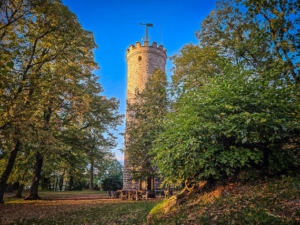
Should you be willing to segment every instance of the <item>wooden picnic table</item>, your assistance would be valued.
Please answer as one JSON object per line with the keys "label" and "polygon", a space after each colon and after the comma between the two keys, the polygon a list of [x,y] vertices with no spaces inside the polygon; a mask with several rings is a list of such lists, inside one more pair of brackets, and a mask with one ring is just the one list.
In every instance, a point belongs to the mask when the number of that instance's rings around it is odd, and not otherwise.
{"label": "wooden picnic table", "polygon": [[122,189],[124,190],[119,190],[121,194],[120,195],[121,199],[136,200],[142,199],[146,199],[147,201],[148,197],[147,194],[148,194],[146,190],[127,189]]}

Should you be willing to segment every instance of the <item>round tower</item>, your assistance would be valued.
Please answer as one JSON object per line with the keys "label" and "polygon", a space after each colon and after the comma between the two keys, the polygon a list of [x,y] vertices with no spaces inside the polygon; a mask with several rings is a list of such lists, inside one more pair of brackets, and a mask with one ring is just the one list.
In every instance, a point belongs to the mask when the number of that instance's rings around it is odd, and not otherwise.
{"label": "round tower", "polygon": [[[127,101],[132,103],[135,93],[136,88],[141,92],[144,88],[148,77],[152,75],[155,69],[159,69],[165,73],[166,57],[167,59],[166,51],[161,44],[158,47],[156,42],[154,42],[149,46],[146,40],[142,46],[140,42],[137,42],[135,46],[132,44],[126,52],[127,70]],[[125,146],[124,157],[124,161],[123,184],[123,189],[129,189],[133,187],[132,179],[130,171],[130,166],[127,159],[126,148]],[[125,141],[126,143],[126,138],[129,134],[125,133]],[[127,111],[126,113],[126,122],[127,120]]]}

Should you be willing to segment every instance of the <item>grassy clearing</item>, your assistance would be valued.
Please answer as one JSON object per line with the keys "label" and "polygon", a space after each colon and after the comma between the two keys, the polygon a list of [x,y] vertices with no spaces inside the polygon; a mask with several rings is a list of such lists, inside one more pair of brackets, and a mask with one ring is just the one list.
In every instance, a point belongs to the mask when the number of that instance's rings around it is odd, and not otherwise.
{"label": "grassy clearing", "polygon": [[[146,219],[149,212],[160,200],[138,201],[127,201],[116,199],[104,199],[98,198],[99,194],[102,197],[106,196],[106,192],[93,192],[89,191],[77,192],[46,192],[40,192],[40,196],[46,200],[26,201],[9,197],[5,198],[7,203],[3,205],[0,205],[0,224],[44,224],[104,224],[146,224]],[[97,196],[96,198],[92,198],[92,196]]]}
{"label": "grassy clearing", "polygon": [[[63,191],[61,192],[57,191],[53,191],[41,190],[43,191],[39,191],[39,195],[42,200],[65,199],[89,199],[106,198],[107,196],[107,192],[103,191],[86,190],[82,191]],[[15,193],[6,193],[4,197],[5,204],[6,203],[14,203],[21,202],[24,200],[22,199],[14,198]],[[24,197],[28,195],[28,191],[24,191],[22,194],[23,198]]]}
{"label": "grassy clearing", "polygon": [[284,177],[280,179],[271,179],[265,182],[244,185],[233,184],[219,187],[211,191],[203,193],[195,193],[186,198],[182,204],[179,204],[175,197],[159,204],[152,210],[149,216],[152,220],[152,224],[240,224],[300,224],[300,177]]}
{"label": "grassy clearing", "polygon": [[159,199],[146,201],[124,201],[117,199],[104,199],[107,193],[93,191],[71,192],[40,192],[40,196],[46,200],[31,201],[17,200],[10,197],[5,199],[8,203],[0,206],[0,224],[90,224],[103,224],[107,225],[116,224],[147,224],[147,215],[151,224],[160,224],[164,225],[181,224],[195,224],[199,225],[204,224],[256,224],[300,224],[300,177],[283,177],[280,179],[270,179],[264,182],[258,182],[244,185],[233,183],[225,186],[221,186],[209,191],[203,191],[190,193],[183,198],[172,197],[168,200],[160,201]]}

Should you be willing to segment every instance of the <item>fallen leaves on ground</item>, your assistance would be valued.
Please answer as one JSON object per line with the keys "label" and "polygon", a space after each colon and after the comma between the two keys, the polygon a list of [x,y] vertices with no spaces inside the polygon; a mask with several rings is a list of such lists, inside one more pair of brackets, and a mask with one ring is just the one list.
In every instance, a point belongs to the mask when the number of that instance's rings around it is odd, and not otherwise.
{"label": "fallen leaves on ground", "polygon": [[99,198],[99,195],[95,195],[93,200],[91,194],[87,200],[87,196],[77,194],[75,199],[70,199],[75,196],[70,195],[68,199],[57,199],[60,195],[56,195],[53,199],[27,201],[23,200],[4,204],[5,205],[0,205],[0,224],[29,224],[33,223],[42,224],[114,224],[122,223],[128,224],[126,221],[146,221],[146,217],[151,208],[156,204],[157,200],[143,201],[126,201],[118,199],[107,199]]}
{"label": "fallen leaves on ground", "polygon": [[[263,181],[250,182],[245,184],[237,183],[216,186],[215,189],[207,190],[198,192],[196,189],[194,193],[189,193],[182,204],[174,204],[173,209],[166,212],[167,207],[161,208],[156,207],[150,212],[154,212],[152,216],[150,213],[153,224],[241,224],[300,224],[300,177],[283,177],[281,178],[274,178]],[[168,206],[168,201],[163,204]]]}

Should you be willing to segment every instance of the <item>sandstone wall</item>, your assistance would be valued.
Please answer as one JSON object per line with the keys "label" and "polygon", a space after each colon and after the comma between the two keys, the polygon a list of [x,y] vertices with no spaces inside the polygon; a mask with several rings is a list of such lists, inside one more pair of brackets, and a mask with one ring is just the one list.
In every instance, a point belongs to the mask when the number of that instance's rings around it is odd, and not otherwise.
{"label": "sandstone wall", "polygon": [[[162,45],[158,46],[154,41],[150,47],[146,41],[145,41],[143,46],[140,42],[137,42],[135,46],[132,44],[126,52],[127,70],[127,101],[131,102],[136,90],[142,91],[145,86],[148,77],[151,76],[155,69],[158,68],[165,72],[165,67],[167,55],[165,50]],[[123,189],[128,189],[132,188],[132,180],[130,172],[130,166],[127,159],[126,149],[125,147],[124,156],[124,162],[123,185]],[[129,134],[125,134],[125,143],[126,141],[126,136]],[[127,114],[126,119],[127,121]]]}

